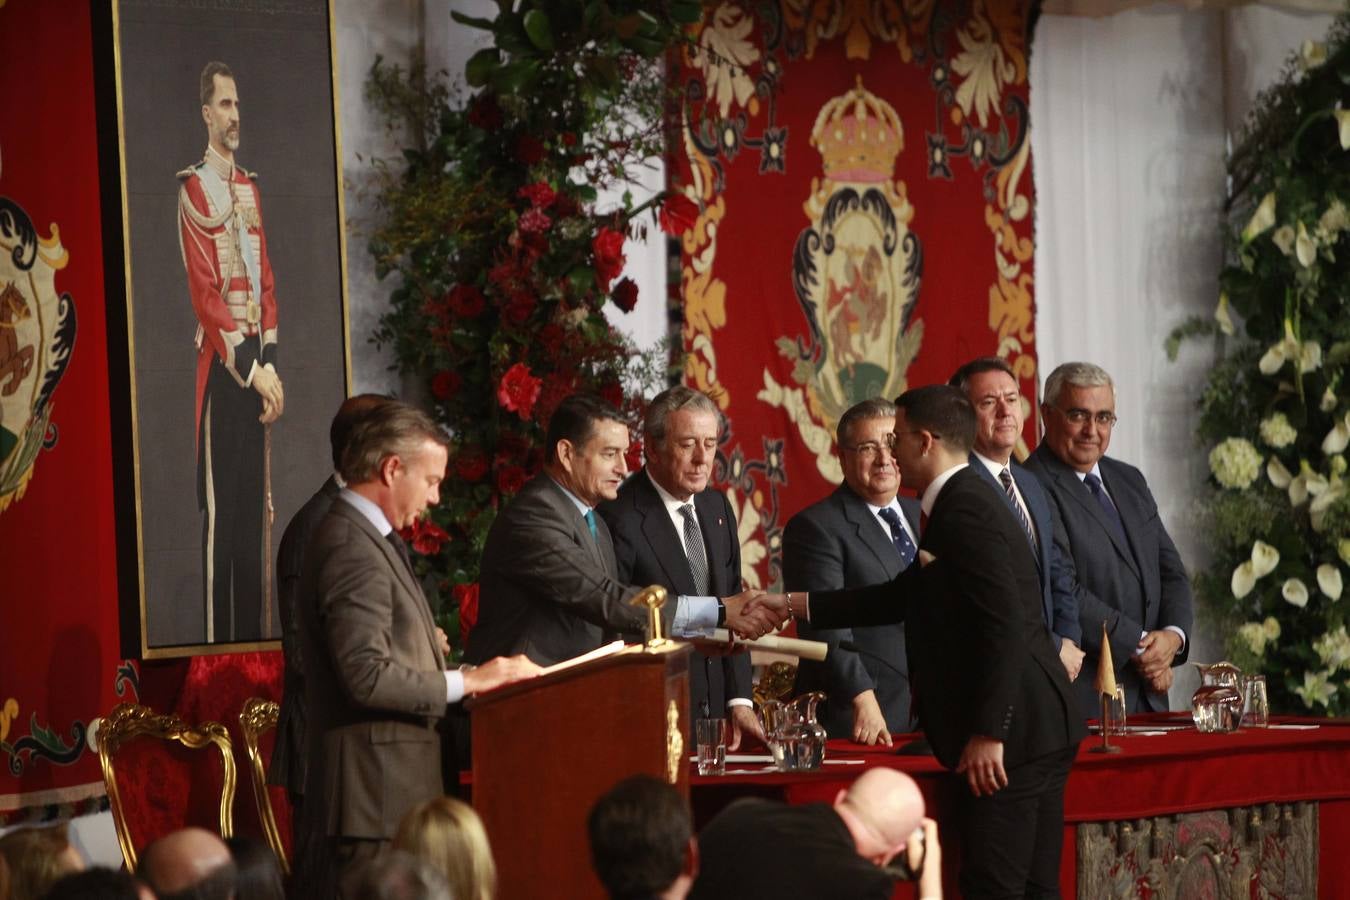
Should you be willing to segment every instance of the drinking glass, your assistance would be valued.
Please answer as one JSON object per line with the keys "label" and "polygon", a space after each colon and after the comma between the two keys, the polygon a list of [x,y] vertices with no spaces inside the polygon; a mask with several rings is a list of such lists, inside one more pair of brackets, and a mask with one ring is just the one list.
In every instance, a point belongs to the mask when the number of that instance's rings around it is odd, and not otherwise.
{"label": "drinking glass", "polygon": [[1124,686],[1117,686],[1115,693],[1107,698],[1104,705],[1106,717],[1102,723],[1104,734],[1115,736],[1127,734],[1127,716]]}
{"label": "drinking glass", "polygon": [[1244,702],[1244,709],[1242,719],[1242,725],[1246,727],[1265,728],[1269,726],[1269,708],[1266,677],[1262,675],[1249,675],[1242,678]]}
{"label": "drinking glass", "polygon": [[699,775],[725,775],[726,737],[726,720],[722,718],[701,718],[696,720],[695,732],[697,752],[697,770]]}

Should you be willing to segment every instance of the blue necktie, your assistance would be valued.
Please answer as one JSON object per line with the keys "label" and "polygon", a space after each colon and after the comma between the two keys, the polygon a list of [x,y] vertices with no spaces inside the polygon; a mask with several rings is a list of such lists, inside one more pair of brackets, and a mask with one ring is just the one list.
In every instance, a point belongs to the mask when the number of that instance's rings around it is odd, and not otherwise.
{"label": "blue necktie", "polygon": [[1104,512],[1116,535],[1124,545],[1128,542],[1122,520],[1117,509],[1109,496],[1104,490],[1100,478],[1094,473],[1090,472],[1084,476],[1083,480]]}
{"label": "blue necktie", "polygon": [[906,568],[913,562],[917,549],[902,524],[899,514],[891,506],[879,510],[879,515],[888,525],[892,541],[901,558],[902,568]]}
{"label": "blue necktie", "polygon": [[598,533],[595,515],[593,510],[588,509],[584,515],[587,526],[593,539],[598,541]]}

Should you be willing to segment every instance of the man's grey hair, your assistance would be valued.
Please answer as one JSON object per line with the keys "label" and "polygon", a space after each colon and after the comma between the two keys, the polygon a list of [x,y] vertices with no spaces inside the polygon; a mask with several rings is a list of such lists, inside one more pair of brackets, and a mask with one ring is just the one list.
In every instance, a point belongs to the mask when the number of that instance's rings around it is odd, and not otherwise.
{"label": "man's grey hair", "polygon": [[649,404],[644,418],[643,429],[648,445],[663,446],[666,437],[668,417],[673,413],[686,409],[709,413],[718,419],[720,428],[720,411],[712,399],[702,392],[683,385],[677,385],[658,394]]}
{"label": "man's grey hair", "polygon": [[1114,385],[1111,376],[1102,367],[1086,362],[1067,362],[1055,368],[1046,380],[1043,392],[1043,403],[1055,407],[1065,384],[1083,388],[1105,386],[1110,387],[1114,397]]}
{"label": "man's grey hair", "polygon": [[442,447],[448,447],[448,440],[437,424],[424,412],[400,401],[387,401],[369,410],[352,426],[340,456],[339,473],[348,484],[360,484],[375,480],[385,459],[397,455],[405,461],[419,450],[428,439]]}
{"label": "man's grey hair", "polygon": [[896,408],[894,403],[882,397],[873,397],[862,401],[849,408],[841,417],[837,425],[836,435],[839,446],[844,446],[850,430],[855,423],[878,418],[894,418],[896,414]]}

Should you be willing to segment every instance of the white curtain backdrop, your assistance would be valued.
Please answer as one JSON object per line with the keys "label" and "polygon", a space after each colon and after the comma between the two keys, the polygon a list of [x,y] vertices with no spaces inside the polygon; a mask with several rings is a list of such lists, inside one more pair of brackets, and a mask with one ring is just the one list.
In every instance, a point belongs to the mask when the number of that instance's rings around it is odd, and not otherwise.
{"label": "white curtain backdrop", "polygon": [[[1176,363],[1168,362],[1162,346],[1169,331],[1191,314],[1211,315],[1217,300],[1217,274],[1222,263],[1221,221],[1226,143],[1258,92],[1275,78],[1286,55],[1306,39],[1323,37],[1332,17],[1252,7],[1225,11],[1156,6],[1097,19],[1045,15],[1034,36],[1030,73],[1033,158],[1037,191],[1036,276],[1038,351],[1042,379],[1059,363],[1082,359],[1103,365],[1116,380],[1118,422],[1109,453],[1141,468],[1149,480],[1165,523],[1190,569],[1203,564],[1203,536],[1195,533],[1191,516],[1197,489],[1207,475],[1206,449],[1194,439],[1195,403],[1214,351],[1203,342],[1185,345]],[[1223,650],[1199,609],[1190,659],[1213,662]],[[1184,707],[1197,681],[1179,671],[1171,704]]]}

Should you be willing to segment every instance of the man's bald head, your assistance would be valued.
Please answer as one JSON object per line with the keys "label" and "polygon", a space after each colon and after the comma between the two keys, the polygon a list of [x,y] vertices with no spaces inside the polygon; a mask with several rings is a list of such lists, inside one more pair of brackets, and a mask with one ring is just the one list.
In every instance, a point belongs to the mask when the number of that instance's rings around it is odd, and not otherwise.
{"label": "man's bald head", "polygon": [[865,772],[836,797],[834,807],[852,834],[859,855],[881,866],[902,849],[913,832],[921,825],[924,813],[924,800],[915,781],[906,774],[888,768],[874,768]]}
{"label": "man's bald head", "polygon": [[153,841],[142,854],[137,874],[143,878],[161,900],[177,896],[200,898],[228,898],[233,894],[234,866],[229,849],[220,836],[200,828],[185,828]]}

